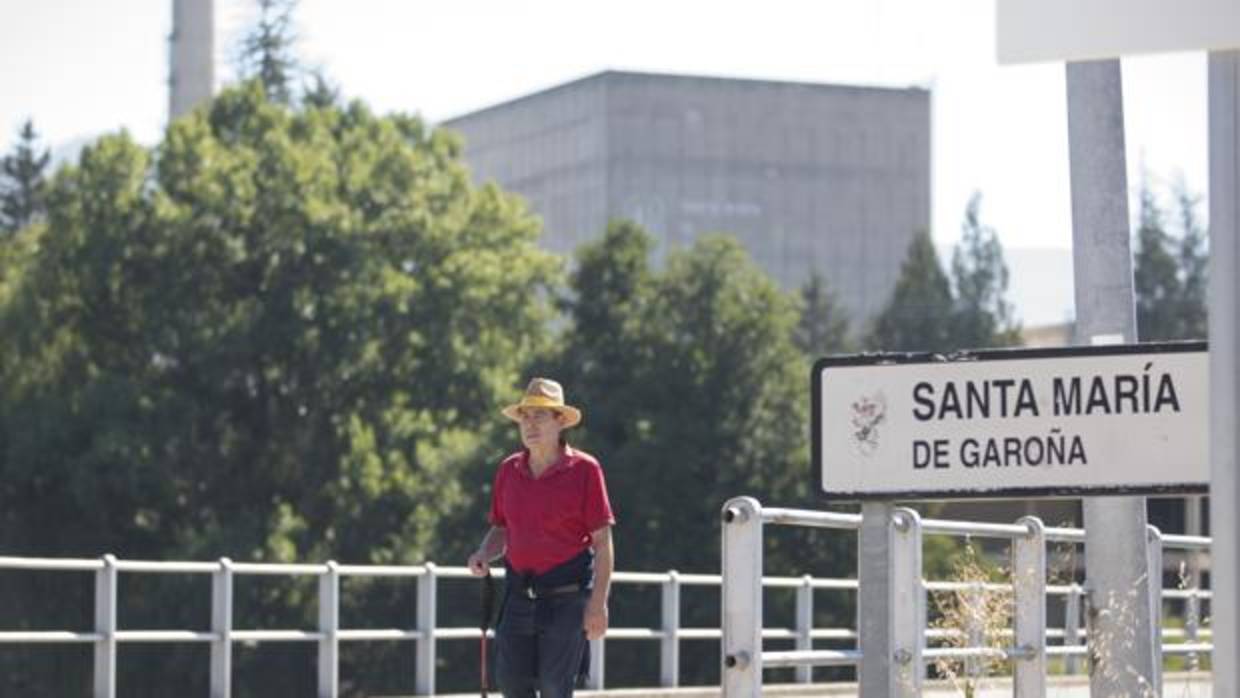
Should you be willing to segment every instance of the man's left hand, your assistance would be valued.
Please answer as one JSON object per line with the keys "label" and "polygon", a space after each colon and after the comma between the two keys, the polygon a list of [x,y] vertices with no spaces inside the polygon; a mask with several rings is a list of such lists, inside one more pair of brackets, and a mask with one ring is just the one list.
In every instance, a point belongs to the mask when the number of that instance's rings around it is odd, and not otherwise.
{"label": "man's left hand", "polygon": [[585,610],[583,625],[588,639],[593,640],[603,637],[608,627],[608,611],[605,602],[596,603],[592,598]]}

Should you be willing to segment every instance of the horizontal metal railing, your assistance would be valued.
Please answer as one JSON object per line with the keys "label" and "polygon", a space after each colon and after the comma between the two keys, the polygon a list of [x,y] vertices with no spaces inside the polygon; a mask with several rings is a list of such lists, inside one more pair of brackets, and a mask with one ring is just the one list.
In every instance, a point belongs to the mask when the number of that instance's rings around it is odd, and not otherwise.
{"label": "horizontal metal railing", "polygon": [[[918,547],[921,535],[942,535],[971,538],[995,538],[1041,549],[1041,577],[1016,584],[924,580],[918,563],[904,565],[917,577],[901,586],[924,593],[972,591],[1012,593],[1017,614],[1042,621],[1035,634],[1041,639],[1033,644],[1017,642],[1017,632],[1011,627],[999,635],[1012,639],[1008,647],[929,647],[926,642],[967,635],[963,630],[920,628],[916,659],[924,664],[944,659],[966,660],[992,657],[1019,662],[1040,656],[1065,658],[1065,671],[1076,672],[1080,658],[1087,656],[1087,630],[1081,626],[1081,606],[1087,592],[1080,584],[1047,584],[1045,577],[1045,545],[1052,543],[1077,545],[1085,543],[1085,531],[1076,528],[1044,527],[1030,516],[1015,524],[922,519],[909,512],[916,521]],[[724,647],[724,667],[744,675],[730,684],[735,695],[754,695],[752,682],[761,683],[763,669],[797,667],[800,681],[808,681],[813,666],[856,666],[862,659],[861,651],[812,649],[816,633],[804,631],[808,623],[799,617],[806,610],[798,606],[798,632],[772,635],[762,625],[762,603],[746,580],[761,574],[761,525],[747,533],[741,529],[755,517],[760,524],[812,527],[856,532],[862,525],[861,515],[766,507],[743,497],[724,506],[724,574],[740,578],[730,593],[725,583],[725,626],[731,621],[740,651]],[[1188,655],[1195,664],[1197,654],[1211,654],[1212,643],[1198,641],[1211,634],[1200,626],[1201,604],[1211,601],[1211,591],[1198,588],[1162,589],[1162,552],[1169,548],[1191,554],[1210,550],[1210,537],[1162,534],[1150,526],[1148,548],[1151,596],[1160,600],[1154,611],[1155,626],[1160,626],[1162,602],[1182,602],[1185,606],[1185,628],[1160,627],[1155,646],[1160,667],[1163,655]],[[1064,597],[1064,623],[1059,629],[1045,626],[1045,602],[1048,597]],[[796,638],[796,651],[776,651],[757,647],[750,653],[746,635],[764,640]],[[1033,696],[1016,681],[1016,696]],[[900,528],[909,525],[897,515],[890,525]],[[1046,645],[1048,638],[1060,641],[1060,645]],[[729,693],[728,676],[725,672],[725,695]],[[742,528],[728,530],[731,524],[740,524]],[[850,589],[858,589],[853,579]]]}
{"label": "horizontal metal railing", "polygon": [[[416,643],[415,691],[422,695],[434,694],[437,642],[479,639],[477,627],[440,627],[437,623],[438,581],[445,579],[468,579],[468,568],[421,565],[283,564],[220,560],[212,562],[126,560],[107,555],[97,559],[73,559],[0,556],[0,570],[18,570],[94,573],[95,577],[95,627],[88,630],[0,631],[0,644],[94,644],[94,696],[115,697],[116,658],[120,645],[144,643],[209,643],[211,647],[211,696],[229,696],[232,679],[232,648],[235,643],[293,642],[318,644],[318,696],[337,696],[340,642],[407,641]],[[761,587],[796,593],[794,628],[761,628],[763,641],[794,641],[795,650],[762,652],[764,668],[797,667],[797,680],[808,683],[812,666],[854,666],[861,658],[856,648],[813,649],[814,641],[857,642],[856,628],[826,628],[813,626],[813,596],[818,591],[858,592],[858,580],[850,578],[763,576]],[[210,629],[121,629],[117,621],[118,575],[194,574],[212,576]],[[612,578],[618,589],[634,585],[660,586],[661,622],[658,627],[611,627],[606,634],[606,641],[654,641],[660,643],[660,684],[668,688],[680,685],[679,647],[684,641],[719,641],[723,632],[720,627],[681,627],[680,594],[683,587],[721,587],[722,574],[617,571]],[[319,621],[316,629],[237,628],[231,589],[237,575],[310,576],[319,579]],[[407,578],[417,584],[417,616],[408,627],[346,628],[339,624],[340,580],[349,577]],[[1045,595],[1065,598],[1064,626],[1044,628],[1044,637],[1064,643],[1044,648],[1048,656],[1084,657],[1086,632],[1079,622],[1082,588],[1078,585],[1044,585]],[[854,531],[860,527],[860,515],[764,507],[761,517],[765,523]],[[920,522],[923,534],[1016,539],[1029,534],[1027,526],[927,519]],[[1207,655],[1213,647],[1200,639],[1211,634],[1193,622],[1182,628],[1162,628],[1162,638],[1181,642],[1163,645],[1164,654]],[[1188,618],[1199,617],[1199,606],[1212,598],[1209,589],[1162,589],[1161,598],[1186,605]],[[926,647],[922,661],[945,657],[994,654],[994,648]],[[1161,536],[1162,547],[1196,552],[1209,549],[1208,537]],[[603,640],[593,642],[590,688],[604,689],[605,645]],[[1045,528],[1044,540],[1076,544],[1085,541],[1080,529]],[[968,582],[928,581],[923,584],[927,591],[957,591],[979,586]],[[921,631],[926,641],[940,641],[952,632],[927,627]],[[1011,584],[983,584],[983,590],[1012,592]],[[1007,657],[1020,658],[1022,650],[1016,646],[1000,651]]]}
{"label": "horizontal metal railing", "polygon": [[[467,567],[372,565],[252,563],[224,559],[214,562],[127,560],[108,555],[98,559],[73,559],[0,556],[0,570],[76,572],[94,573],[96,577],[96,624],[93,630],[0,631],[0,644],[94,644],[94,696],[116,696],[116,659],[120,645],[135,643],[211,643],[210,696],[228,696],[232,681],[231,648],[237,642],[256,643],[281,642],[318,643],[318,696],[336,696],[338,689],[339,643],[359,641],[412,641],[417,643],[414,681],[417,694],[432,695],[435,691],[435,668],[438,641],[479,639],[478,627],[442,627],[437,624],[437,589],[439,580],[472,578]],[[166,574],[212,575],[212,621],[210,630],[123,629],[117,624],[118,574],[162,575]],[[236,627],[231,593],[235,577],[246,575],[287,576],[312,576],[319,579],[319,627],[315,629],[243,629]],[[661,643],[661,686],[679,686],[679,646],[682,641],[720,640],[720,627],[681,627],[679,595],[681,587],[720,587],[722,575],[617,571],[611,579],[618,587],[633,585],[661,586],[662,623],[658,628],[610,627],[605,640],[647,640]],[[392,577],[416,580],[419,609],[413,627],[349,629],[339,625],[339,582],[344,577]],[[770,576],[763,583],[774,589],[856,590],[857,580]],[[604,641],[594,641],[590,687],[602,690],[605,664]],[[813,628],[814,639],[856,641],[856,632],[851,628]],[[769,628],[764,635],[772,641],[799,637],[793,629]],[[503,578],[503,570],[495,570],[496,577]]]}

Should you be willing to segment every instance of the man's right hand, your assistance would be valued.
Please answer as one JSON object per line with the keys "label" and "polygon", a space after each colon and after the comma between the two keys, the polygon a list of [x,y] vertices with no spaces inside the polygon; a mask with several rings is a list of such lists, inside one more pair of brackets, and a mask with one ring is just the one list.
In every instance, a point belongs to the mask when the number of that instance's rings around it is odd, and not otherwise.
{"label": "man's right hand", "polygon": [[471,573],[475,576],[481,577],[486,575],[488,570],[488,562],[486,558],[479,550],[469,556],[467,564]]}

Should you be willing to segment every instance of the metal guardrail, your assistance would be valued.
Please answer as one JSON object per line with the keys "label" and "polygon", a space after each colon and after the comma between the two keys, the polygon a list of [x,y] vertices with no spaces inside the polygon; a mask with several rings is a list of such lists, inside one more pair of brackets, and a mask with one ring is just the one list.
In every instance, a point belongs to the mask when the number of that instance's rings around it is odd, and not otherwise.
{"label": "metal guardrail", "polygon": [[[415,690],[419,695],[434,695],[437,643],[479,638],[477,627],[437,627],[437,593],[439,580],[471,578],[467,568],[413,565],[282,564],[235,562],[225,558],[215,562],[123,560],[108,554],[97,560],[0,556],[0,570],[83,572],[95,575],[95,626],[91,630],[0,631],[0,644],[94,644],[94,697],[113,698],[116,694],[116,660],[120,645],[134,643],[210,643],[210,696],[228,698],[232,681],[233,643],[312,642],[318,645],[318,696],[338,695],[339,643],[361,641],[410,641],[416,643]],[[862,658],[856,649],[813,649],[814,641],[857,642],[857,629],[813,627],[814,593],[823,590],[858,591],[857,579],[777,576],[761,576],[760,564],[745,574],[761,588],[788,590],[795,594],[795,628],[760,628],[762,641],[794,641],[794,650],[762,652],[757,661],[765,668],[795,667],[798,682],[810,682],[812,666],[853,666]],[[118,576],[122,574],[202,574],[211,576],[211,626],[201,630],[120,629],[118,621]],[[721,640],[731,617],[725,609],[724,628],[680,626],[681,588],[729,586],[723,575],[618,571],[612,576],[616,586],[643,585],[660,586],[661,624],[657,627],[611,627],[605,639],[655,641],[660,644],[660,686],[680,686],[680,646],[683,641]],[[318,628],[314,629],[238,629],[233,604],[233,581],[238,575],[314,576],[318,579]],[[417,614],[411,627],[354,629],[341,627],[339,612],[340,584],[344,577],[390,577],[417,580]],[[1070,662],[1085,654],[1085,631],[1080,625],[1082,587],[1075,585],[1044,585],[1043,594],[1066,597],[1063,628],[1042,628],[1042,636],[1064,644],[1045,647],[1045,655],[1067,657]],[[772,508],[761,509],[762,522],[854,531],[860,527],[859,515]],[[919,522],[922,533],[1019,539],[1030,534],[1027,526],[925,520]],[[1163,639],[1181,639],[1185,643],[1165,646],[1163,652],[1196,655],[1213,649],[1197,639],[1208,634],[1191,621],[1183,629],[1163,629]],[[1200,604],[1211,599],[1208,589],[1162,590],[1162,598],[1183,601],[1188,621],[1200,618]],[[605,641],[591,643],[593,671],[588,689],[604,689]],[[1209,538],[1161,536],[1162,547],[1208,551]],[[1046,528],[1045,541],[1083,543],[1083,532],[1077,529]],[[924,583],[923,591],[948,591],[969,587],[968,583],[933,581]],[[948,631],[922,628],[922,641],[941,639]],[[925,648],[921,654],[923,662],[943,655],[948,648]],[[1021,658],[1023,650],[1013,648],[1006,655]],[[1012,585],[986,585],[998,589],[1010,590]],[[984,647],[978,653],[995,651]]]}
{"label": "metal guardrail", "polygon": [[[1018,698],[1045,698],[1048,656],[1065,657],[1065,671],[1076,673],[1078,659],[1087,655],[1086,630],[1081,627],[1082,604],[1088,597],[1081,585],[1048,585],[1046,579],[1046,549],[1047,543],[1084,544],[1083,529],[1045,527],[1036,517],[1025,517],[1015,524],[1004,524],[925,519],[909,509],[897,509],[888,525],[893,539],[891,565],[897,582],[889,600],[890,625],[902,636],[901,648],[892,659],[901,697],[919,695],[926,664],[943,658],[964,660],[991,657],[1012,661],[1014,695]],[[852,531],[861,529],[861,515],[764,507],[750,497],[731,499],[723,508],[723,695],[727,698],[760,696],[764,669],[797,667],[799,681],[808,681],[813,666],[857,666],[863,658],[859,650],[813,650],[811,641],[817,636],[802,626],[804,610],[798,597],[798,631],[796,651],[766,651],[762,642],[770,637],[763,626],[762,569],[763,526],[767,524],[824,528]],[[1147,563],[1157,667],[1161,668],[1163,655],[1184,654],[1195,667],[1197,655],[1212,653],[1212,644],[1198,640],[1209,633],[1200,628],[1201,604],[1211,600],[1211,591],[1197,588],[1162,589],[1163,552],[1167,547],[1193,553],[1210,550],[1210,537],[1163,535],[1151,525],[1147,537]],[[1006,646],[928,647],[926,641],[973,633],[963,630],[926,629],[926,592],[971,590],[1011,592],[1014,601],[1013,627],[1006,632],[1012,643]],[[1001,584],[924,580],[921,564],[922,537],[927,534],[1003,539],[1011,543],[1014,571],[1011,583]],[[1162,604],[1167,599],[1185,603],[1184,629],[1162,628]],[[1064,596],[1064,627],[1047,628],[1046,598]],[[1152,678],[1156,694],[1161,694],[1161,675]],[[1047,645],[1047,639],[1057,639],[1061,645]]]}
{"label": "metal guardrail", "polygon": [[[94,644],[94,697],[116,697],[116,662],[119,645],[133,643],[210,643],[210,697],[225,698],[230,695],[232,680],[232,648],[234,643],[309,642],[318,643],[318,696],[338,696],[339,643],[358,641],[412,641],[416,643],[415,690],[418,695],[434,695],[437,642],[480,638],[477,627],[438,627],[437,620],[439,580],[473,578],[466,567],[441,567],[431,563],[413,566],[245,563],[224,559],[214,562],[123,560],[107,554],[100,559],[69,559],[0,556],[0,570],[82,572],[95,574],[95,626],[92,630],[0,631],[0,644]],[[120,628],[117,618],[119,574],[205,574],[211,576],[211,627],[205,630],[149,630]],[[618,571],[611,578],[615,585],[658,585],[661,589],[662,624],[655,628],[611,627],[605,640],[652,640],[660,642],[660,685],[667,687],[679,686],[679,643],[690,640],[719,640],[723,632],[717,627],[682,627],[680,623],[681,587],[719,587],[723,578],[715,574],[648,573]],[[233,582],[238,575],[314,576],[318,578],[318,626],[317,630],[288,629],[238,629],[233,606]],[[417,585],[417,613],[413,627],[352,629],[341,627],[339,615],[340,579],[353,576],[413,578]],[[769,577],[762,582],[772,588],[797,589],[801,599],[818,589],[856,589],[857,580]],[[604,689],[605,649],[604,639],[591,642],[592,668],[588,689]],[[847,628],[819,628],[810,630],[813,638],[855,640],[856,632]],[[769,640],[799,637],[795,630],[771,628],[763,633]],[[800,624],[808,629],[810,619],[806,615]]]}

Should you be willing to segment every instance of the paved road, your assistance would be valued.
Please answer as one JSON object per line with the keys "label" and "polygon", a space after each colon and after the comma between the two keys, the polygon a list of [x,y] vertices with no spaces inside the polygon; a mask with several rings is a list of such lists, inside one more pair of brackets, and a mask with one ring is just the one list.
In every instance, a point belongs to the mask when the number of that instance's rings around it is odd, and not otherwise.
{"label": "paved road", "polygon": [[[776,698],[857,698],[857,684],[836,683],[832,684],[787,685],[772,685],[764,687],[764,697]],[[598,692],[576,691],[576,698],[719,698],[718,688],[695,688],[665,689],[651,688],[647,689],[621,689]],[[1162,698],[1212,698],[1210,674],[1199,672],[1194,674],[1170,673],[1165,676]],[[1088,676],[1057,677],[1050,678],[1046,698],[1090,698]],[[928,682],[921,698],[958,698],[964,695],[962,688],[946,685],[940,682]],[[1011,683],[996,679],[985,685],[975,694],[977,698],[1012,698]],[[476,692],[455,697],[477,696]]]}

